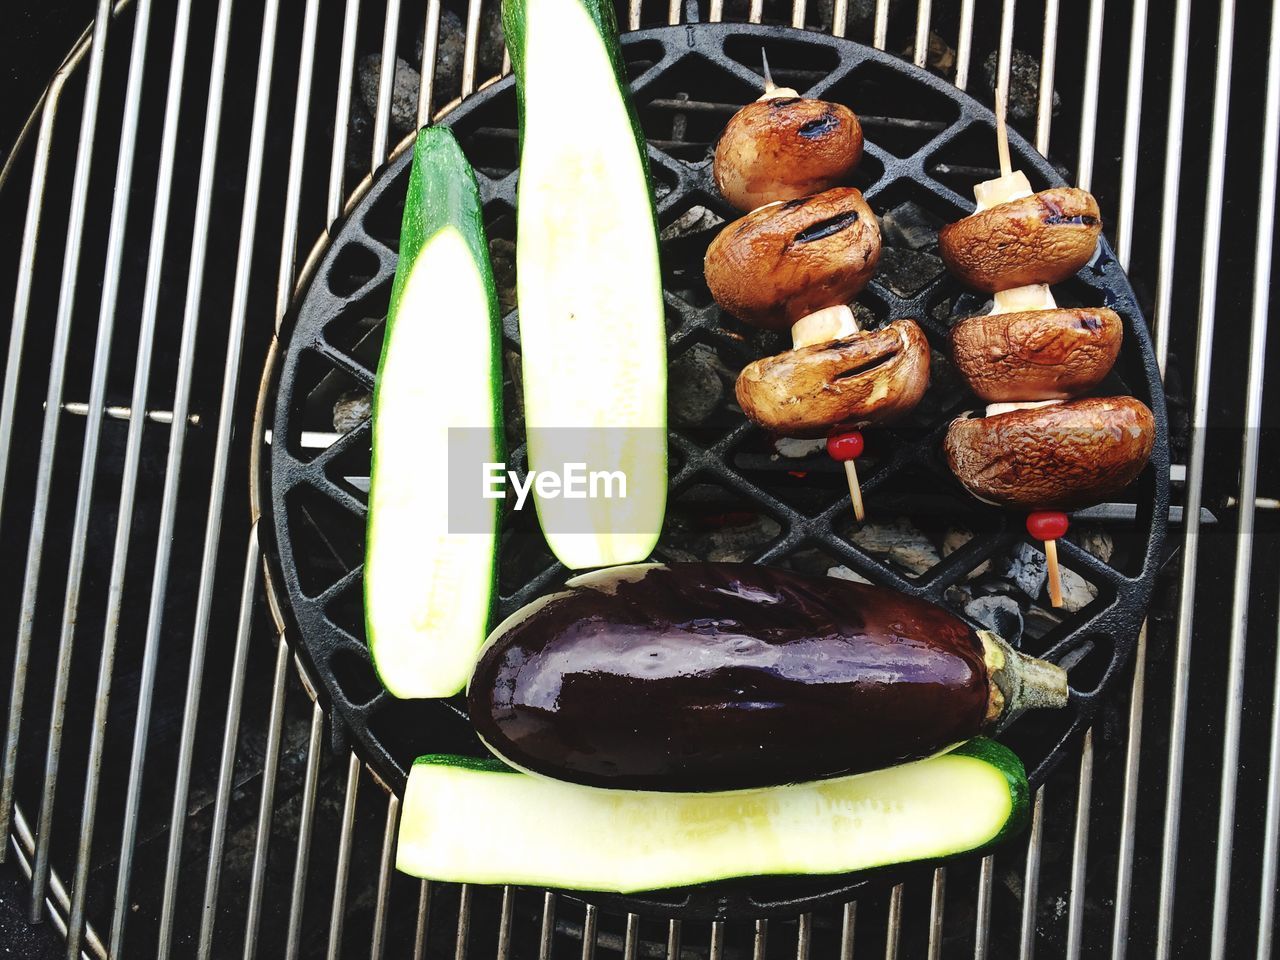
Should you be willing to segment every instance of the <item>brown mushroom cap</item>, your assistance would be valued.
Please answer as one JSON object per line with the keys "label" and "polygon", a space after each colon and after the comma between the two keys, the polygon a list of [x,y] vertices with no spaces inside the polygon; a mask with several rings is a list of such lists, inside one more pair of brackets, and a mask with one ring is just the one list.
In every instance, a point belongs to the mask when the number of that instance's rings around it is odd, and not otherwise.
{"label": "brown mushroom cap", "polygon": [[857,165],[863,153],[863,135],[857,116],[844,105],[813,99],[777,97],[748,104],[731,117],[716,147],[713,169],[717,186],[727,201],[745,212],[774,201],[794,199],[825,190],[841,182]]}
{"label": "brown mushroom cap", "polygon": [[1098,502],[1122,490],[1140,474],[1152,451],[1155,428],[1152,412],[1133,397],[1081,398],[1040,408],[1013,411],[986,417],[956,419],[949,427],[944,446],[951,469],[963,485],[977,497],[1001,505],[1032,509],[1071,509]]}
{"label": "brown mushroom cap", "polygon": [[1006,202],[943,227],[938,234],[941,256],[952,273],[967,285],[988,293],[1030,284],[1055,284],[1075,274],[1093,255],[1101,229],[1100,211],[1094,198],[1085,190],[1064,187],[1046,190],[1021,199]]}
{"label": "brown mushroom cap", "polygon": [[807,314],[826,307],[847,303],[868,283],[880,256],[880,234],[877,219],[857,189],[842,187],[804,198],[763,207],[727,225],[709,246],[704,263],[705,278],[712,294],[722,308],[743,320],[764,328],[786,328]]}
{"label": "brown mushroom cap", "polygon": [[1115,312],[1101,306],[1030,311],[968,317],[951,328],[952,353],[954,362],[976,395],[989,402],[1065,399],[1087,392],[1103,380],[1116,361],[1122,340],[1122,322]]}
{"label": "brown mushroom cap", "polygon": [[736,384],[736,397],[745,414],[753,421],[778,434],[791,437],[822,437],[835,426],[858,427],[889,422],[908,413],[921,400],[928,383],[930,355],[927,340],[915,321],[902,318],[883,328],[820,344],[815,344],[754,361],[741,371]]}

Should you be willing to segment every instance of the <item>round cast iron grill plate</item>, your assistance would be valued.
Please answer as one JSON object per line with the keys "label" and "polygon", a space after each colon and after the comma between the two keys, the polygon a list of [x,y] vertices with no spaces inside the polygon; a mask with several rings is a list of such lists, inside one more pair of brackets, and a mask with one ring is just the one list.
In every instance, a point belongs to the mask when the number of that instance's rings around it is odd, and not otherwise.
{"label": "round cast iron grill plate", "polygon": [[[405,149],[381,171],[332,236],[284,327],[266,378],[265,410],[275,438],[263,465],[265,537],[271,582],[284,586],[286,633],[338,728],[391,789],[402,791],[408,765],[422,753],[484,753],[458,701],[397,701],[380,688],[364,642],[361,570],[366,507],[364,493],[347,479],[368,474],[370,430],[366,420],[319,453],[300,443],[303,430],[325,430],[335,398],[372,389],[392,277],[411,152]],[[874,49],[829,36],[768,25],[690,24],[625,34],[622,47],[646,135],[661,224],[670,357],[673,365],[692,347],[711,348],[732,369],[786,346],[719,313],[701,279],[702,256],[717,227],[668,238],[666,229],[696,205],[732,221],[738,214],[716,194],[709,156],[715,137],[734,108],[758,96],[760,49],[765,47],[776,78],[804,94],[847,103],[864,118],[867,152],[854,180],[878,214],[911,211],[944,223],[970,213],[972,183],[993,175],[994,117],[989,110],[941,79]],[[973,538],[924,572],[911,574],[856,547],[844,534],[852,518],[837,467],[821,454],[798,462],[772,457],[760,430],[731,412],[717,425],[670,430],[672,510],[691,490],[715,490],[773,520],[779,532],[754,554],[758,562],[789,564],[807,550],[906,593],[945,603],[947,589],[1026,538],[1021,516],[986,507],[963,494],[939,452],[947,421],[978,402],[938,386],[948,323],[983,306],[926,255],[887,244],[879,275],[859,299],[883,323],[902,316],[918,319],[935,349],[935,381],[913,422],[871,434],[863,481],[869,510],[968,528]],[[1168,441],[1164,399],[1150,341],[1132,290],[1105,240],[1092,264],[1054,291],[1063,303],[1106,304],[1125,319],[1125,342],[1115,372],[1097,393],[1134,395],[1152,407],[1158,432],[1150,465],[1130,490],[1136,515],[1116,536],[1117,550],[1107,563],[1067,540],[1060,543],[1061,560],[1098,588],[1098,598],[1023,648],[1071,667],[1072,693],[1067,710],[1022,718],[1002,739],[1021,755],[1035,787],[1069,751],[1130,657],[1159,564],[1168,500]],[[628,896],[584,895],[607,909],[670,916],[740,918],[787,914],[854,897],[859,889],[925,869],[916,865],[846,876],[762,878]],[[517,152],[515,89],[510,77],[469,98],[443,120],[454,129],[477,171],[495,262],[513,252]],[[562,582],[567,573],[547,555],[537,569],[501,583],[500,617]],[[1064,181],[1019,135],[1010,134],[1014,161],[1040,190]],[[896,256],[927,264],[911,284],[886,275],[886,263]],[[508,519],[517,531],[504,534],[504,552],[540,539],[524,519]],[[519,351],[515,310],[504,316],[505,349]],[[515,436],[508,460],[523,469],[523,449]],[[447,363],[448,318],[441,316],[441,354]],[[826,491],[817,506],[802,493]],[[516,397],[508,384],[506,408],[510,414]],[[656,556],[668,556],[666,531]]]}

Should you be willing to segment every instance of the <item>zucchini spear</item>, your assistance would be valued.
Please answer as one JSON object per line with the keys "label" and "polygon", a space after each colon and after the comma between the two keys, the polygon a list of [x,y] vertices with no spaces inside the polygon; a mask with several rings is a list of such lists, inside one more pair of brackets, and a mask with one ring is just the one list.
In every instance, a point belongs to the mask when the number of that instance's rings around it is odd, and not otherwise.
{"label": "zucchini spear", "polygon": [[1015,754],[992,740],[976,739],[948,754],[871,773],[825,781],[720,793],[657,793],[584,787],[514,772],[495,761],[439,756],[420,757],[410,772],[400,824],[397,867],[407,874],[450,882],[526,884],[571,889],[629,893],[747,876],[845,873],[892,864],[946,857],[990,846],[1022,827],[1027,812],[1028,788],[1023,767]]}
{"label": "zucchini spear", "polygon": [[529,466],[532,471],[562,472],[569,463],[583,463],[587,472],[625,477],[625,497],[576,499],[548,496],[535,487],[535,506],[549,546],[560,561],[572,570],[646,559],[658,539],[666,502],[666,336],[655,216],[648,176],[646,145],[628,97],[612,4],[606,0],[503,0],[503,20],[515,74],[520,110],[520,172],[517,221],[517,280]]}
{"label": "zucchini spear", "polygon": [[385,687],[396,697],[446,697],[464,688],[486,633],[496,594],[496,542],[501,501],[496,500],[479,533],[450,531],[447,465],[451,431],[464,430],[491,462],[502,462],[500,343],[499,313],[477,185],[471,168],[448,128],[424,128],[416,140],[402,227],[400,251],[373,400],[372,453],[364,577],[366,632],[375,667]]}

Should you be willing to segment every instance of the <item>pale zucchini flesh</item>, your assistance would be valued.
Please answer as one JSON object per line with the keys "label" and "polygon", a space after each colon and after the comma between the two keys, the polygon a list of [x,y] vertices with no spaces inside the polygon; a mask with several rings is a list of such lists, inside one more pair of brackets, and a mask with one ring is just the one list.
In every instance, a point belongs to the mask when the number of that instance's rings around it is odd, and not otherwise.
{"label": "pale zucchini flesh", "polygon": [[573,785],[508,770],[495,762],[443,757],[422,757],[411,770],[402,810],[397,860],[398,870],[417,876],[449,882],[523,884],[624,894],[749,876],[848,873],[887,865],[940,858],[984,848],[1021,826],[1027,809],[1027,784],[1020,762],[1009,750],[991,741],[977,740],[947,754],[862,775],[803,784],[717,793],[659,793],[602,789]]}
{"label": "pale zucchini flesh", "polygon": [[503,10],[521,101],[521,139],[517,226],[517,283],[529,465],[534,470],[561,470],[566,452],[591,471],[622,472],[627,478],[627,498],[575,500],[534,496],[539,519],[553,554],[571,570],[645,560],[656,543],[664,516],[667,485],[666,440],[666,339],[656,225],[645,157],[621,72],[611,6],[598,0],[504,0]]}
{"label": "pale zucchini flesh", "polygon": [[373,447],[364,575],[366,627],[371,654],[383,685],[397,697],[446,697],[464,689],[487,630],[494,603],[498,513],[496,504],[487,531],[450,532],[447,462],[452,428],[481,431],[490,441],[491,460],[501,461],[500,382],[498,375],[499,318],[474,177],[451,133],[442,128],[424,129],[416,146],[397,272],[373,401]]}

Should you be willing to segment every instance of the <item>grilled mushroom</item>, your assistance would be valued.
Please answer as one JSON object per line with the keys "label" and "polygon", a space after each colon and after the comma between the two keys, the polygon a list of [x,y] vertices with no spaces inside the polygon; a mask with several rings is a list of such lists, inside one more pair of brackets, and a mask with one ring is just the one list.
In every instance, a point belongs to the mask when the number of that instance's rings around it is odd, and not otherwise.
{"label": "grilled mushroom", "polygon": [[737,399],[745,414],[753,421],[778,434],[791,437],[819,437],[838,427],[858,427],[889,422],[908,413],[920,401],[928,382],[930,356],[927,340],[914,320],[901,319],[875,331],[856,332],[839,339],[802,346],[749,364],[739,375],[736,386]]}
{"label": "grilled mushroom", "polygon": [[713,169],[717,186],[727,201],[745,212],[770,202],[791,200],[828,189],[844,180],[857,165],[863,153],[863,135],[857,116],[845,106],[820,100],[794,97],[770,97],[744,106],[730,119],[716,147]]}
{"label": "grilled mushroom", "polygon": [[767,205],[727,225],[709,246],[704,263],[705,278],[712,294],[722,308],[743,320],[764,328],[783,328],[819,309],[848,302],[868,283],[880,256],[880,237],[877,219],[857,189],[841,187],[805,198]]}
{"label": "grilled mushroom", "polygon": [[968,285],[987,293],[1032,284],[1054,284],[1072,276],[1092,258],[1101,229],[1100,210],[1091,193],[1075,188],[1054,188],[1000,203],[942,228],[939,234],[940,254],[951,272]]}
{"label": "grilled mushroom", "polygon": [[1065,399],[1085,393],[1100,383],[1114,365],[1121,345],[1122,323],[1115,312],[1106,308],[1079,307],[990,314],[966,318],[951,328],[952,359],[976,395],[989,402]]}
{"label": "grilled mushroom", "polygon": [[956,419],[949,427],[944,446],[951,469],[963,485],[977,498],[999,505],[1038,510],[1048,509],[1067,510],[1100,501],[1122,490],[1140,474],[1150,455],[1154,440],[1154,422],[1151,410],[1133,397],[1109,397],[1042,403],[982,416]]}

